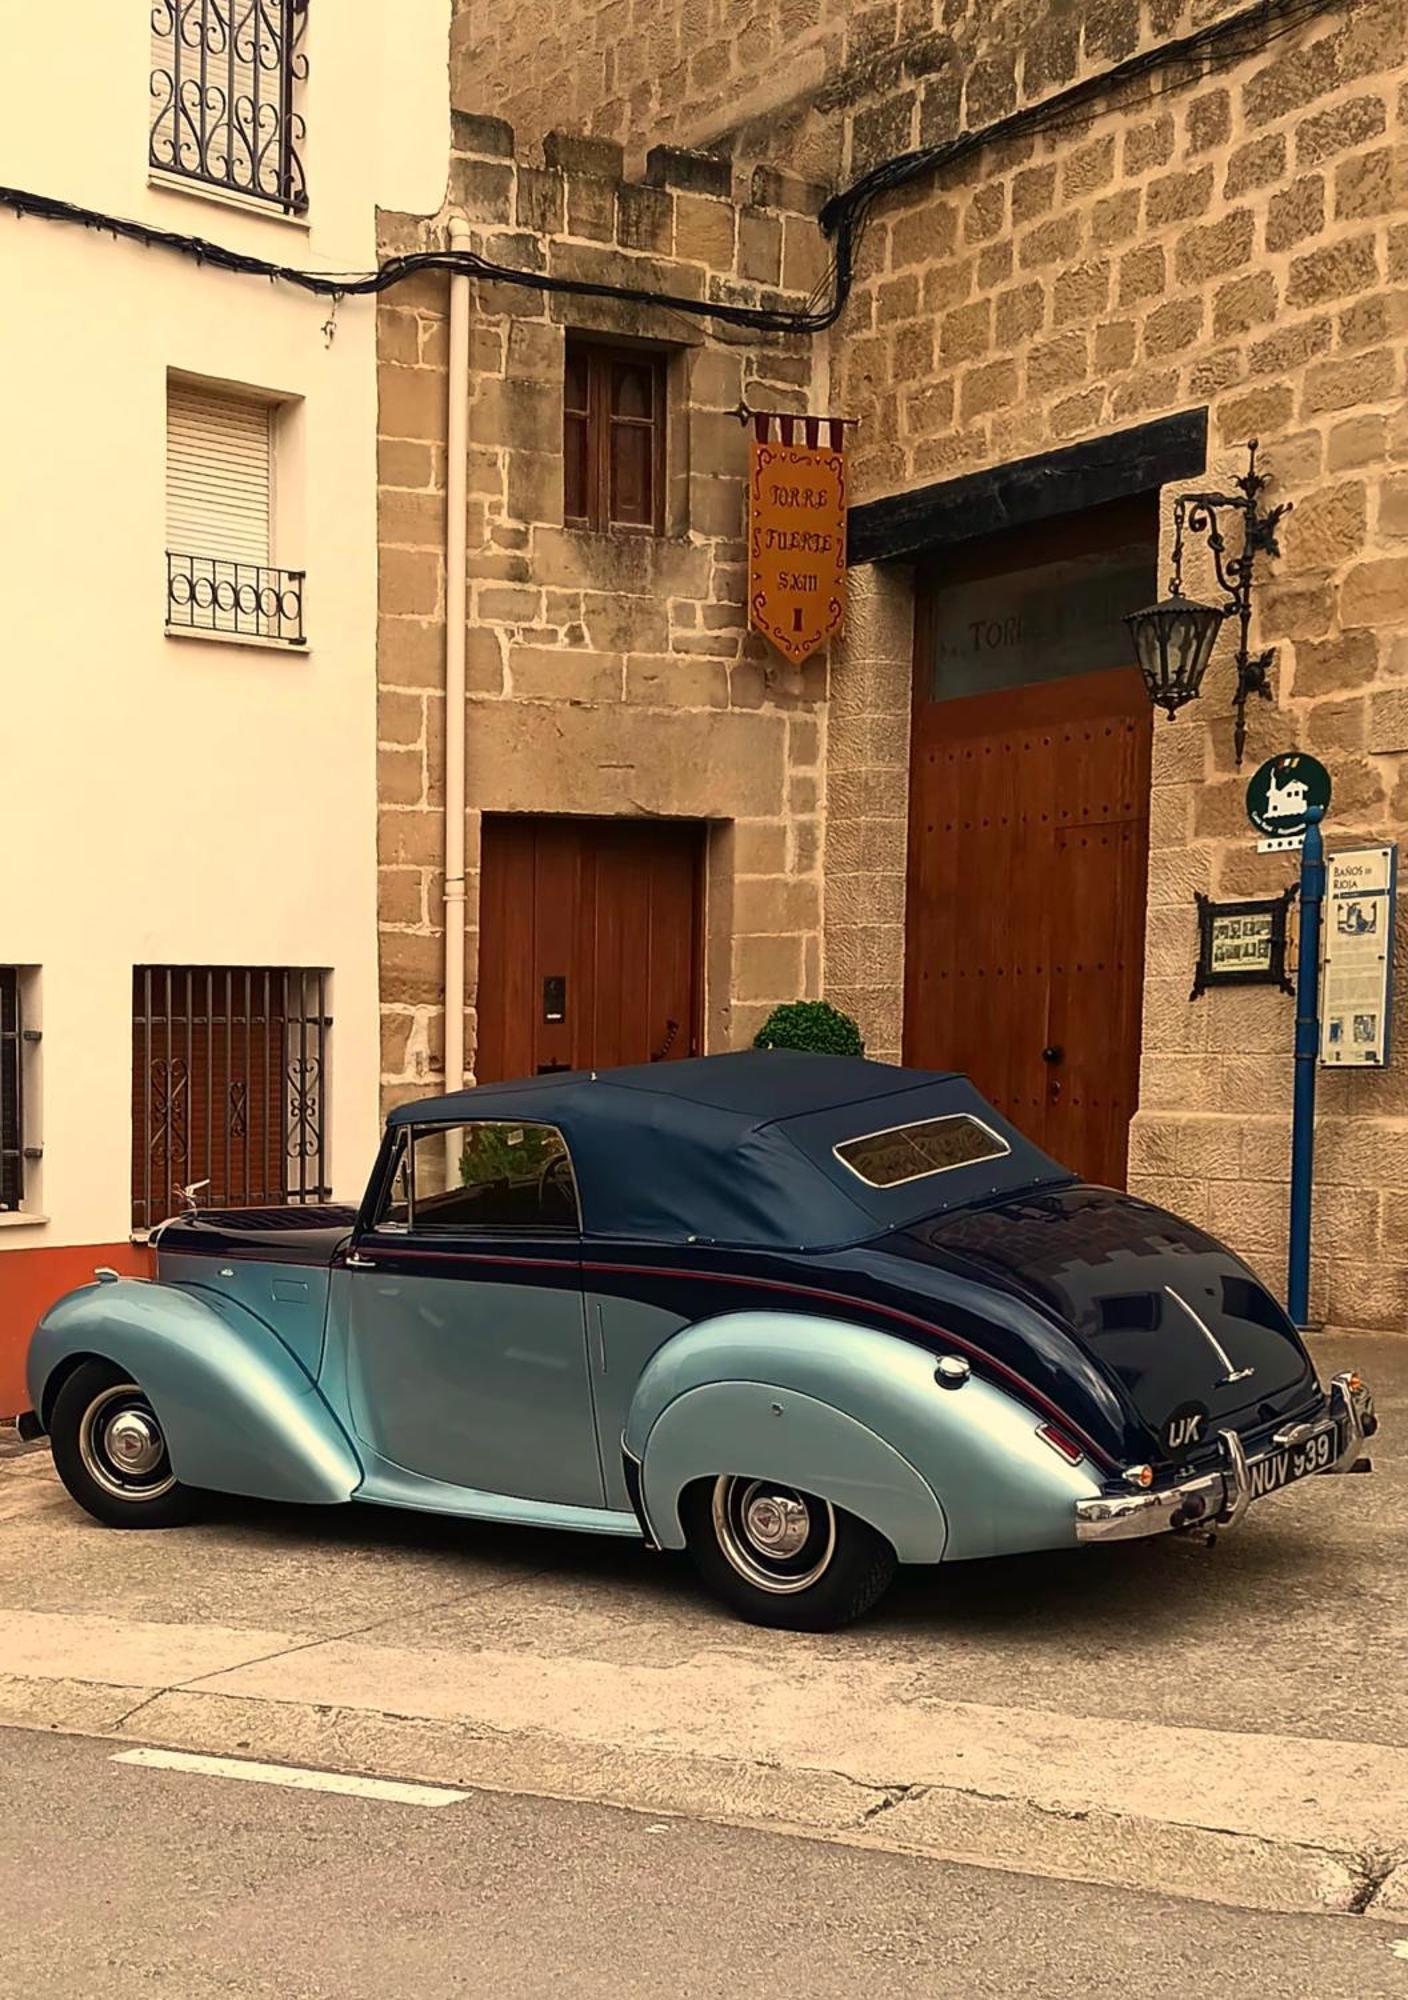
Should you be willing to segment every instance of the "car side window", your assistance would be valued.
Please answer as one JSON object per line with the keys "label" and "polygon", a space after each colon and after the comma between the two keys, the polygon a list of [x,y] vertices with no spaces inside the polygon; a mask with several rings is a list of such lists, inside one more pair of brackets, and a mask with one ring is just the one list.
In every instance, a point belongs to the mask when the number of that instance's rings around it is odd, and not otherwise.
{"label": "car side window", "polygon": [[465,1231],[576,1230],[580,1222],[575,1177],[563,1137],[555,1127],[503,1120],[482,1120],[451,1125],[414,1127],[396,1162],[377,1226],[428,1234]]}
{"label": "car side window", "polygon": [[411,1209],[411,1154],[408,1134],[403,1130],[398,1136],[390,1182],[382,1199],[375,1226],[402,1231],[408,1229]]}

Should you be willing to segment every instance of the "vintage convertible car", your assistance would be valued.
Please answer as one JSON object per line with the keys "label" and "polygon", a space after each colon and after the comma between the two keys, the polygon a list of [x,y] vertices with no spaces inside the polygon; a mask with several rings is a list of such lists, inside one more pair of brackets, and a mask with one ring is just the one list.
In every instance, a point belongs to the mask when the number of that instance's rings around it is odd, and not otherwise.
{"label": "vintage convertible car", "polygon": [[1352,1470],[1375,1423],[1370,1395],[1353,1373],[1321,1387],[1297,1331],[1247,1266],[1200,1230],[1138,1200],[1080,1182],[1011,1128],[964,1079],[842,1058],[754,1052],[475,1089],[394,1110],[362,1207],[186,1214],[160,1227],[155,1282],[98,1276],[48,1311],[30,1345],[28,1432],[46,1431],[69,1493],[104,1523],[152,1527],[186,1520],[202,1488],[292,1502],[370,1502],[485,1520],[590,1530],[689,1551],[708,1585],[741,1615],[766,1624],[825,1630],[861,1614],[881,1595],[898,1563],[926,1564],[1237,1525],[1251,1502],[1306,1474]]}

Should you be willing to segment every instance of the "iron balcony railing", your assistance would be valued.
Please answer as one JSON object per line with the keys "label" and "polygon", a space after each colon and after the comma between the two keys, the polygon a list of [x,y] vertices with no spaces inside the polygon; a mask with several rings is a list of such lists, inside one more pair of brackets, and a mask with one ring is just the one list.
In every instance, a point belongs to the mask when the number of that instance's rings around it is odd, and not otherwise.
{"label": "iron balcony railing", "polygon": [[151,14],[151,115],[148,158],[152,169],[267,203],[287,213],[300,213],[308,207],[301,150],[306,132],[299,101],[309,65],[300,45],[306,23],[307,0],[155,0]]}
{"label": "iron balcony railing", "polygon": [[240,635],[302,647],[307,643],[303,628],[303,595],[305,572],[168,551],[166,628],[171,632],[194,631]]}
{"label": "iron balcony railing", "polygon": [[331,1016],[326,1012],[327,974],[319,969],[138,966],[133,977],[133,1227],[149,1228],[180,1209],[179,1188],[205,1182],[196,1200],[208,1209],[295,1205],[329,1200],[326,1158],[326,1069]]}

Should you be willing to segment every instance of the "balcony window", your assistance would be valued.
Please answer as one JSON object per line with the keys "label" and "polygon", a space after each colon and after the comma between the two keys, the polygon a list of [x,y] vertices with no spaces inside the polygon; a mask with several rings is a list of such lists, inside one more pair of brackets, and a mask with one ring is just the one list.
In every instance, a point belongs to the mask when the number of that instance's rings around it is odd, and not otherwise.
{"label": "balcony window", "polygon": [[302,214],[307,204],[301,149],[306,132],[300,103],[309,65],[301,47],[308,0],[154,0],[151,17],[149,166],[158,174],[175,176],[192,185],[250,199],[287,214]]}
{"label": "balcony window", "polygon": [[204,1181],[197,1199],[202,1208],[289,1206],[329,1200],[326,1160],[327,975],[323,971],[282,968],[138,966],[133,979],[133,1227],[148,1229],[181,1208],[179,1189]]}
{"label": "balcony window", "polygon": [[303,571],[278,567],[273,560],[275,455],[281,405],[249,394],[172,377],[168,383],[167,474],[166,628],[173,634],[209,634],[293,646],[303,646]]}

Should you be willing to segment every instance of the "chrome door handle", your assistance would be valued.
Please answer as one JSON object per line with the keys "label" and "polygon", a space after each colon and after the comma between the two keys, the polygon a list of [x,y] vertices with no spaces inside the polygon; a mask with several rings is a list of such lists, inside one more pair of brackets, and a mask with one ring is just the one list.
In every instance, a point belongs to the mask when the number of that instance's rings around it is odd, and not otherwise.
{"label": "chrome door handle", "polygon": [[375,1260],[354,1251],[348,1254],[344,1260],[344,1266],[354,1268],[375,1268]]}

